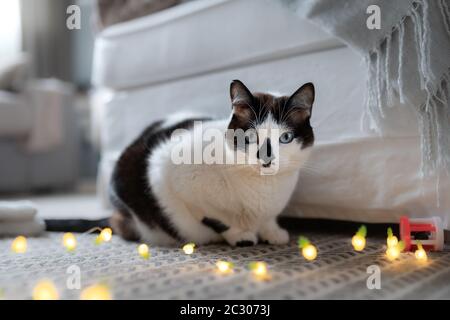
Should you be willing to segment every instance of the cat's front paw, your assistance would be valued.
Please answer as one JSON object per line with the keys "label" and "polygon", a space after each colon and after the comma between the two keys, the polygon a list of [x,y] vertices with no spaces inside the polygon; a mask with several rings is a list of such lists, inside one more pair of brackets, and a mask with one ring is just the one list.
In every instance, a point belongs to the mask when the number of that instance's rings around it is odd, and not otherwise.
{"label": "cat's front paw", "polygon": [[239,231],[229,230],[223,234],[224,237],[228,243],[232,246],[242,247],[255,245],[257,242],[257,237],[255,233],[250,231]]}
{"label": "cat's front paw", "polygon": [[266,242],[270,244],[276,245],[280,245],[287,244],[289,241],[289,233],[285,230],[276,225],[277,226],[272,226],[268,228],[264,228],[264,229],[260,231],[259,235],[262,242]]}

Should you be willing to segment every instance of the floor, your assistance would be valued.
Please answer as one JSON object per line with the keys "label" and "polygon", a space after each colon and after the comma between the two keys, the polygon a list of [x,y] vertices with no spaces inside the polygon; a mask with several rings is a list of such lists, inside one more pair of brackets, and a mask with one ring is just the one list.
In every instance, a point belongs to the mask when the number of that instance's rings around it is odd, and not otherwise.
{"label": "floor", "polygon": [[107,217],[111,214],[111,211],[105,208],[96,194],[94,181],[86,181],[79,184],[75,190],[62,193],[38,194],[29,195],[29,194],[10,196],[5,199],[9,200],[22,199],[30,200],[35,203],[38,210],[38,216],[44,219],[86,219],[95,220]]}
{"label": "floor", "polygon": [[[247,248],[233,248],[223,245],[198,247],[192,255],[187,255],[179,248],[166,248],[150,247],[151,256],[147,261],[137,254],[137,244],[126,242],[114,235],[111,242],[94,244],[95,235],[77,235],[78,245],[74,252],[67,252],[61,244],[62,233],[50,233],[41,238],[28,239],[28,251],[22,255],[10,252],[10,239],[0,240],[0,291],[5,299],[30,299],[34,286],[43,279],[50,279],[56,286],[62,299],[78,299],[84,288],[100,283],[107,285],[114,299],[450,299],[450,249],[429,255],[429,262],[423,265],[415,260],[414,255],[405,253],[395,262],[388,262],[384,255],[384,239],[371,239],[363,253],[353,252],[349,238],[342,235],[305,232],[318,248],[319,255],[315,261],[307,262],[300,254],[295,242],[296,232],[290,245],[282,246],[259,245]],[[270,279],[263,281],[254,277],[247,267],[251,261],[267,262]],[[368,289],[367,282],[369,277],[368,268],[374,265],[380,268],[380,289]],[[68,270],[72,265],[80,271],[80,289],[67,288]],[[225,275],[217,274],[215,264],[219,259],[235,263],[233,274]]]}
{"label": "floor", "polygon": [[[187,255],[179,248],[150,247],[151,256],[147,261],[137,254],[137,243],[130,243],[114,236],[111,242],[94,245],[96,234],[77,234],[78,245],[74,252],[67,252],[61,244],[62,233],[47,233],[44,237],[28,239],[28,251],[23,254],[12,253],[10,247],[12,239],[0,239],[0,299],[30,299],[34,286],[42,279],[52,279],[62,299],[79,299],[82,289],[97,283],[107,284],[114,299],[450,299],[450,246],[444,252],[430,253],[427,264],[418,263],[412,253],[404,253],[396,262],[388,262],[385,257],[385,225],[368,225],[369,235],[367,247],[362,253],[354,252],[349,241],[359,225],[342,222],[326,222],[318,220],[283,220],[284,227],[291,227],[291,244],[284,246],[259,245],[247,248],[232,248],[225,245],[199,246],[192,255]],[[39,207],[41,216],[47,218],[102,218],[109,213],[101,208],[96,197],[89,188],[77,194],[32,197]],[[302,257],[296,244],[296,239],[301,234],[309,237],[317,247],[319,253],[316,260],[308,262]],[[255,278],[248,269],[248,264],[253,261],[263,261],[268,264],[270,279],[265,281]],[[68,270],[72,265],[80,271],[80,289],[67,287]],[[234,273],[226,275],[217,274],[215,264],[219,259],[235,263]],[[380,289],[369,289],[366,282],[374,279],[367,270],[380,269]]]}

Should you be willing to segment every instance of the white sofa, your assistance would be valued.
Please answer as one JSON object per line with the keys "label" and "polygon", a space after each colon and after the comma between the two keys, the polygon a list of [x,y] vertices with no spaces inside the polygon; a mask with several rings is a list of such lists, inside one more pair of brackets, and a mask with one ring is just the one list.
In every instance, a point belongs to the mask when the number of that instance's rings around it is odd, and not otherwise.
{"label": "white sofa", "polygon": [[[241,79],[251,90],[291,93],[303,83],[311,81],[316,85],[316,101],[313,111],[312,122],[316,135],[316,144],[310,163],[316,173],[306,170],[301,176],[297,190],[285,214],[294,216],[345,219],[369,222],[395,222],[402,213],[414,216],[440,215],[449,227],[450,198],[441,196],[438,204],[435,178],[421,179],[419,141],[416,120],[410,113],[402,115],[403,120],[386,137],[379,137],[370,130],[370,124],[364,114],[365,68],[360,58],[343,44],[296,15],[276,1],[262,0],[199,0],[174,7],[156,14],[111,26],[98,35],[95,44],[93,82],[97,89],[93,98],[102,156],[99,173],[99,189],[104,199],[113,164],[122,150],[146,125],[168,113],[188,109],[193,109],[210,115],[225,116],[230,113],[229,84],[232,79]],[[449,195],[449,181],[441,178],[440,193]],[[395,107],[387,113],[399,112]]]}

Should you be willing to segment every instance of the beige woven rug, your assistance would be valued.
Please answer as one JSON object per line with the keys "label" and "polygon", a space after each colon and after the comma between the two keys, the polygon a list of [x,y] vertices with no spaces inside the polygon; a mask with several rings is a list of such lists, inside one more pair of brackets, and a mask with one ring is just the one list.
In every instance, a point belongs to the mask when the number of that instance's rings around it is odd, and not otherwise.
{"label": "beige woven rug", "polygon": [[[292,244],[285,246],[260,245],[246,248],[233,248],[221,245],[199,247],[191,256],[185,255],[180,249],[151,247],[151,258],[145,261],[137,253],[137,244],[126,242],[114,236],[111,242],[94,245],[95,235],[78,235],[78,245],[75,252],[69,253],[61,246],[61,233],[52,233],[40,238],[28,239],[28,251],[23,254],[15,254],[10,251],[11,239],[0,239],[0,295],[5,299],[30,299],[33,288],[40,279],[52,279],[63,299],[78,299],[82,288],[100,282],[108,284],[115,299],[425,299],[450,299],[450,247],[443,252],[429,254],[429,262],[425,265],[419,265],[412,254],[404,254],[395,262],[388,262],[384,256],[384,238],[368,239],[368,245],[363,253],[357,253],[352,250],[349,237],[337,234],[305,233],[318,246],[319,256],[314,262],[306,262],[300,254],[295,242],[296,234],[292,235]],[[257,281],[246,268],[250,261],[265,261],[273,278],[269,281]],[[81,273],[81,290],[67,288],[66,283],[68,277],[67,270],[72,265],[78,266]],[[381,289],[368,289],[366,282],[370,275],[366,269],[372,265],[377,265],[381,270]],[[225,276],[215,273],[215,262],[220,259],[235,262],[235,272]]]}

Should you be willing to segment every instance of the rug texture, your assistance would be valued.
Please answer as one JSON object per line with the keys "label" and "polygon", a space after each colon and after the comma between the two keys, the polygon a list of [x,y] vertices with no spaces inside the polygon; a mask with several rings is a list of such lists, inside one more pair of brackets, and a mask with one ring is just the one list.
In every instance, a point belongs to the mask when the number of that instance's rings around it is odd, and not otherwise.
{"label": "rug texture", "polygon": [[[306,234],[317,247],[319,254],[315,261],[309,263],[302,257],[296,244],[297,233],[291,234],[291,244],[283,246],[260,245],[244,248],[234,248],[224,245],[200,246],[190,257],[177,248],[150,247],[151,256],[147,261],[137,254],[137,244],[124,241],[116,236],[109,242],[98,245],[94,244],[95,235],[77,235],[78,244],[75,252],[66,252],[61,243],[62,233],[48,233],[45,237],[28,239],[28,251],[23,254],[12,253],[10,249],[12,239],[0,239],[0,294],[3,299],[31,299],[34,286],[42,279],[49,279],[53,281],[62,299],[78,299],[83,289],[97,283],[106,283],[109,287],[114,299],[450,299],[450,249],[447,245],[445,252],[429,253],[429,263],[420,265],[411,253],[405,253],[395,262],[386,261],[385,255],[385,238],[369,238],[364,253],[353,252],[350,242],[351,235],[308,232]],[[263,261],[268,264],[271,281],[257,281],[248,270],[246,265],[253,261]],[[381,289],[368,289],[367,280],[370,275],[366,269],[373,265],[379,266]],[[69,276],[67,272],[70,266],[79,267],[81,289],[69,289],[66,284]],[[235,263],[234,273],[220,276],[215,270],[215,263],[220,259]]]}

